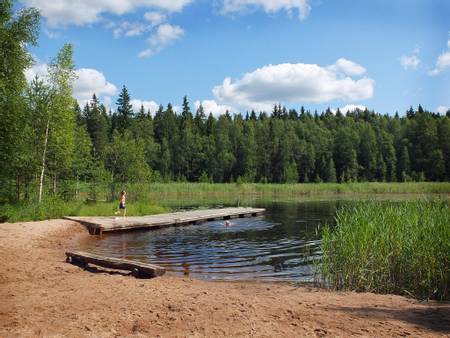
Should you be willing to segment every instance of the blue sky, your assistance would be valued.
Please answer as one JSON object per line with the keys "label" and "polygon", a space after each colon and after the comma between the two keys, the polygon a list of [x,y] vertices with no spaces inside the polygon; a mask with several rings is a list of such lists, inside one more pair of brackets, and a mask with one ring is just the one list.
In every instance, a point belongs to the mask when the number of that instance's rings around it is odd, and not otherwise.
{"label": "blue sky", "polygon": [[398,0],[394,1],[320,0],[104,0],[58,0],[20,0],[21,5],[38,7],[43,17],[39,46],[30,50],[36,59],[36,64],[27,74],[45,74],[45,66],[63,44],[69,42],[74,44],[78,79],[75,85],[75,95],[83,104],[95,91],[108,106],[115,107],[116,96],[122,85],[127,85],[136,106],[142,103],[152,111],[159,103],[180,105],[183,95],[188,95],[194,109],[202,101],[206,110],[218,114],[226,110],[239,111],[269,109],[276,102],[296,109],[303,105],[310,110],[319,109],[358,106],[366,106],[381,113],[403,112],[411,105],[416,106],[420,103],[429,110],[445,112],[450,105],[450,0]]}

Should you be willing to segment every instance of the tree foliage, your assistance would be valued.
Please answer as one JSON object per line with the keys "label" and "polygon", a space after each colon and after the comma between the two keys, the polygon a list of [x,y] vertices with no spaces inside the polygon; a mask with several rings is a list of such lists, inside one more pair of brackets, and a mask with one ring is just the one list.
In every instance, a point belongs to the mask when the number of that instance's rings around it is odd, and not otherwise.
{"label": "tree foliage", "polygon": [[34,9],[26,9],[14,15],[11,0],[0,2],[0,109],[2,122],[0,126],[0,163],[3,197],[14,199],[28,198],[39,184],[56,195],[68,189],[57,189],[57,182],[83,181],[94,183],[110,183],[113,192],[117,184],[122,185],[131,182],[171,181],[291,183],[305,182],[395,181],[424,180],[437,181],[450,180],[450,111],[445,116],[430,112],[420,106],[416,109],[410,107],[404,116],[394,115],[382,115],[368,109],[333,113],[330,109],[320,112],[311,112],[302,106],[299,110],[276,105],[271,112],[248,112],[215,116],[200,105],[193,115],[188,98],[184,96],[181,112],[177,114],[170,103],[151,114],[142,106],[136,114],[132,109],[131,96],[127,88],[123,86],[116,103],[108,112],[93,92],[92,99],[81,108],[73,97],[72,86],[74,79],[73,47],[65,44],[49,66],[47,78],[35,78],[30,84],[26,83],[24,72],[32,60],[25,46],[36,43],[39,15]]}

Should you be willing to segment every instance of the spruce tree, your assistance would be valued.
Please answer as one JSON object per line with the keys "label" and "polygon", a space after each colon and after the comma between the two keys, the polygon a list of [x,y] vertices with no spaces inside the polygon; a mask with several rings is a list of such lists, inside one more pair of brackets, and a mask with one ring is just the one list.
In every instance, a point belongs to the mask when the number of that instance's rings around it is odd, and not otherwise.
{"label": "spruce tree", "polygon": [[118,107],[117,110],[117,125],[116,127],[119,132],[122,133],[130,127],[133,116],[134,115],[131,103],[130,102],[130,97],[126,86],[123,86],[116,103]]}

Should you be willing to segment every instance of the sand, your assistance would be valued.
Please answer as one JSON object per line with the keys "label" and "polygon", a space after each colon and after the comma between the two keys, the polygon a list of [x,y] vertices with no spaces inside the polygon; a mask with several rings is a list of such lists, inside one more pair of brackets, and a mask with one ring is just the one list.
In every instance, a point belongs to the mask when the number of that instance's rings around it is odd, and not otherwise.
{"label": "sand", "polygon": [[241,282],[210,282],[175,276],[165,276],[153,279],[137,279],[124,273],[93,269],[85,270],[65,262],[64,250],[72,248],[87,233],[81,226],[69,221],[52,220],[39,222],[0,224],[0,337],[58,336],[77,337],[124,337],[128,336],[145,337],[215,337],[219,336],[268,337],[338,337],[361,336],[387,337],[410,336],[450,336],[450,304],[439,302],[421,302],[396,295],[378,295],[367,293],[335,292],[285,283]]}

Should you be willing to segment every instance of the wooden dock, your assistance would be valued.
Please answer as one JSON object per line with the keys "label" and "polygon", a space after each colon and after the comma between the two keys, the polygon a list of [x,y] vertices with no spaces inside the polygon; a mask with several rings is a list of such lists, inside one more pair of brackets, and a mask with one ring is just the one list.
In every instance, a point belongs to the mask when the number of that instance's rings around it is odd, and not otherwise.
{"label": "wooden dock", "polygon": [[156,265],[144,263],[123,259],[102,256],[80,251],[68,251],[66,254],[66,261],[86,268],[89,263],[95,265],[112,269],[131,271],[134,276],[139,277],[154,277],[163,275],[165,272],[164,268]]}
{"label": "wooden dock", "polygon": [[225,219],[239,218],[256,216],[264,214],[265,209],[257,208],[250,208],[238,207],[236,208],[230,208],[212,209],[185,211],[147,216],[115,217],[63,217],[66,219],[76,221],[84,225],[88,228],[90,234],[95,235],[100,235],[104,232],[140,229],[152,229],[170,226],[177,226],[193,224],[198,224],[204,222]]}

